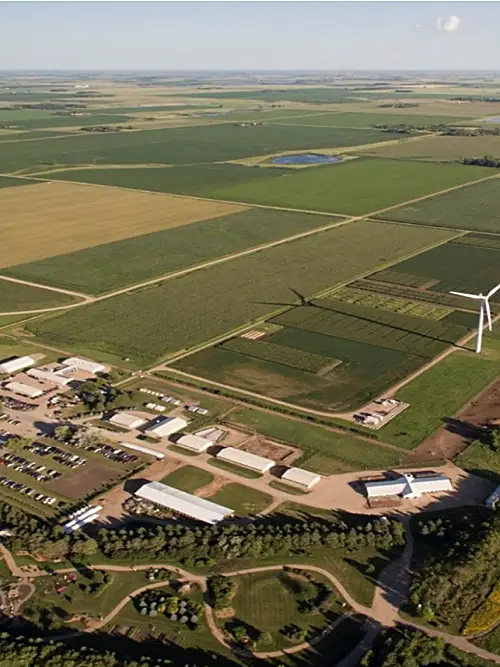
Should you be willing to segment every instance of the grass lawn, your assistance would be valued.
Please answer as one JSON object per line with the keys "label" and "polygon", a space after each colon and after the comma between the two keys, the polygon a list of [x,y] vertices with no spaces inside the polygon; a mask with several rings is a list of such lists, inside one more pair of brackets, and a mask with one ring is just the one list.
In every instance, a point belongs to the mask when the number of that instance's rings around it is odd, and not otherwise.
{"label": "grass lawn", "polygon": [[245,516],[258,514],[268,507],[272,501],[271,496],[248,486],[235,483],[231,483],[226,485],[208,499],[219,504],[233,509],[236,515]]}
{"label": "grass lawn", "polygon": [[[500,183],[497,178],[451,192],[440,195],[418,202],[392,210],[379,216],[384,218],[404,222],[469,230],[500,233],[500,222],[498,218],[498,209],[500,205]],[[477,179],[485,174],[477,171]],[[493,137],[484,137],[491,140]]]}
{"label": "grass lawn", "polygon": [[252,408],[238,408],[230,414],[230,421],[250,428],[267,437],[292,444],[300,448],[304,454],[293,464],[323,475],[336,474],[362,469],[376,470],[398,465],[402,456],[397,452],[367,441],[358,439],[348,434],[328,430],[319,426],[289,419],[273,413],[261,412]]}
{"label": "grass lawn", "polygon": [[0,279],[0,306],[0,310],[5,312],[19,310],[26,310],[66,305],[77,302],[76,298],[66,294],[32,286]]}
{"label": "grass lawn", "polygon": [[281,310],[284,305],[298,300],[291,288],[307,296],[374,270],[382,263],[393,261],[447,239],[449,232],[406,226],[397,228],[378,222],[358,221],[195,272],[79,308],[60,316],[36,320],[26,325],[29,330],[52,345],[69,348],[86,356],[109,354],[143,368],[159,358],[191,347]]}
{"label": "grass lawn", "polygon": [[491,479],[496,483],[500,483],[500,458],[499,453],[479,441],[475,441],[455,459],[455,464],[464,469],[487,477]]}
{"label": "grass lawn", "polygon": [[411,405],[380,430],[380,437],[401,447],[408,449],[414,448],[442,425],[445,418],[453,417],[459,409],[499,375],[500,371],[500,360],[464,352],[458,350],[416,378],[398,392],[396,398]]}
{"label": "grass lawn", "polygon": [[168,474],[168,475],[161,480],[162,483],[179,489],[188,493],[192,493],[202,487],[206,486],[212,482],[214,478],[210,472],[196,467],[195,466],[185,465]]}
{"label": "grass lawn", "polygon": [[232,463],[227,461],[215,458],[210,458],[208,463],[218,468],[238,475],[250,479],[256,479],[261,477],[261,474],[258,472]]}
{"label": "grass lawn", "polygon": [[361,215],[429,194],[491,175],[491,169],[465,166],[457,164],[441,164],[399,161],[370,158],[362,158],[329,166],[303,169],[277,179],[261,181],[240,185],[219,188],[212,193],[221,199],[343,214]]}
{"label": "grass lawn", "polygon": [[[143,281],[269,242],[330,224],[341,220],[312,214],[256,209],[250,209],[182,226],[132,237],[11,267],[4,271],[5,275],[45,284],[96,294]],[[163,198],[157,197],[160,204]]]}
{"label": "grass lawn", "polygon": [[303,495],[307,495],[307,491],[303,490],[302,489],[280,481],[271,481],[269,484],[270,487],[279,491],[287,493],[291,495],[296,495],[300,496]]}

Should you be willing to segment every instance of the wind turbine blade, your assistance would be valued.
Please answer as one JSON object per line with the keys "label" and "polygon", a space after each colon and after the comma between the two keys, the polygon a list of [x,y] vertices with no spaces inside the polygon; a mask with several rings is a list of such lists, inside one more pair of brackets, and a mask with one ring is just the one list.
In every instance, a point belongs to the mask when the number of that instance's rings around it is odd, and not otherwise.
{"label": "wind turbine blade", "polygon": [[488,300],[493,294],[500,290],[500,284],[499,284],[491,290],[490,291],[487,295]]}
{"label": "wind turbine blade", "polygon": [[464,297],[469,298],[480,300],[486,298],[482,295],[478,295],[466,293],[451,291],[450,294],[451,294]]}
{"label": "wind turbine blade", "polygon": [[489,331],[493,330],[492,329],[492,322],[490,305],[488,299],[485,299],[484,303],[487,317]]}

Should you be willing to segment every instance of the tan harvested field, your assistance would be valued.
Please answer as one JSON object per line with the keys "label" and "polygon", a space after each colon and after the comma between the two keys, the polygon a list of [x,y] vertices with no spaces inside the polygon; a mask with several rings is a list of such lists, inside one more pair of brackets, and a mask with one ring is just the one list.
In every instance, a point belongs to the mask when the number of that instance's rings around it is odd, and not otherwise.
{"label": "tan harvested field", "polygon": [[386,145],[380,144],[374,148],[367,147],[362,150],[363,154],[380,156],[378,157],[437,160],[455,160],[466,157],[489,155],[500,155],[500,136],[459,137],[455,136],[430,136],[408,141]]}
{"label": "tan harvested field", "polygon": [[4,253],[0,259],[0,268],[15,265],[106,243],[222,216],[244,210],[244,206],[147,193],[90,185],[55,182],[0,189],[0,218],[2,222],[2,240],[4,247],[9,247],[9,253]]}

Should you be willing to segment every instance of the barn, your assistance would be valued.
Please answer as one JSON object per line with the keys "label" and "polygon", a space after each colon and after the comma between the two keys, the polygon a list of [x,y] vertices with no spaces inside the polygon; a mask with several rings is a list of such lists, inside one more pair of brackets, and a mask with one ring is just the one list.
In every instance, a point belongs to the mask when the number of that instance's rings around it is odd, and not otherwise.
{"label": "barn", "polygon": [[276,465],[276,462],[266,458],[231,447],[226,447],[219,452],[216,456],[219,459],[253,470],[262,474],[270,470],[274,466]]}

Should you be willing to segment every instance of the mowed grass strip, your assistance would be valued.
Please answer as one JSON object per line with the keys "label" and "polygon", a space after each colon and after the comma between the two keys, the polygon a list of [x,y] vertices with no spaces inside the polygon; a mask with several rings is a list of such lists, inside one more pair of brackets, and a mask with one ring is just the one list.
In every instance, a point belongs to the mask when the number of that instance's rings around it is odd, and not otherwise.
{"label": "mowed grass strip", "polygon": [[266,509],[272,502],[272,496],[261,491],[255,490],[248,486],[236,483],[230,483],[223,487],[213,495],[208,498],[211,501],[230,508],[234,510],[235,514],[241,516],[255,515]]}
{"label": "mowed grass strip", "polygon": [[[397,208],[380,215],[381,218],[410,223],[467,230],[500,233],[500,220],[498,214],[500,203],[500,180],[495,178],[491,180],[475,184],[465,188],[435,196],[426,200]],[[494,176],[493,170],[489,169],[490,175]],[[482,177],[478,170],[478,177]],[[481,169],[472,167],[469,169]]]}
{"label": "mowed grass strip", "polygon": [[265,125],[253,127],[242,127],[237,124],[221,123],[177,128],[98,134],[75,135],[55,140],[50,139],[9,145],[9,150],[0,151],[0,172],[5,173],[78,165],[92,165],[195,164],[231,160],[258,155],[271,154],[286,150],[312,149],[323,146],[331,148],[361,145],[394,139],[394,135],[375,130]]}
{"label": "mowed grass strip", "polygon": [[500,374],[500,361],[483,355],[459,351],[450,355],[410,382],[396,394],[396,399],[409,403],[410,407],[396,417],[380,430],[380,437],[401,447],[411,449],[419,445],[423,440],[456,414],[458,410]]}
{"label": "mowed grass strip", "polygon": [[380,264],[416,252],[434,242],[444,241],[449,233],[405,226],[393,234],[394,226],[368,221],[358,221],[218,265],[79,308],[60,317],[41,320],[28,325],[33,332],[45,340],[71,347],[81,347],[129,358],[140,365],[151,363],[158,358],[202,343],[281,309],[281,304],[296,298],[290,287],[307,296],[373,269]]}
{"label": "mowed grass strip", "polygon": [[300,458],[294,461],[294,465],[325,475],[345,473],[361,469],[374,470],[396,465],[400,462],[402,456],[397,451],[377,445],[376,440],[372,443],[341,432],[332,431],[322,427],[291,419],[275,414],[242,407],[232,411],[229,418],[232,423],[245,426],[268,438],[291,444],[303,450]]}
{"label": "mowed grass strip", "polygon": [[[216,189],[211,193],[221,199],[302,209],[357,215],[365,214],[409,200],[420,197],[491,175],[491,169],[453,164],[440,164],[365,158],[360,158],[329,166],[303,169],[277,179],[267,180]],[[400,216],[393,217],[392,213],[386,215],[389,219],[399,220]]]}
{"label": "mowed grass strip", "polygon": [[5,280],[0,277],[0,312],[10,312],[18,310],[28,310],[55,307],[73,303],[78,300],[67,294],[23,284]]}
{"label": "mowed grass strip", "polygon": [[134,237],[149,232],[175,227],[243,210],[240,206],[214,202],[204,202],[137,192],[121,191],[117,189],[55,182],[36,184],[22,190],[18,188],[5,188],[0,190],[0,217],[2,221],[2,247],[5,251],[0,259],[1,268],[48,257],[124,238]]}
{"label": "mowed grass strip", "polygon": [[500,155],[500,137],[494,136],[463,137],[459,136],[427,136],[412,140],[399,142],[384,146],[370,147],[363,148],[363,154],[387,158],[422,160],[439,161],[459,160],[465,157],[470,157],[480,155]]}
{"label": "mowed grass strip", "polygon": [[186,465],[175,470],[162,479],[161,482],[169,486],[179,489],[188,493],[192,493],[200,488],[208,485],[214,480],[214,476],[210,472],[194,466]]}
{"label": "mowed grass strip", "polygon": [[[96,294],[133,284],[220,257],[240,252],[252,247],[334,223],[337,219],[313,214],[261,209],[247,209],[241,207],[241,211],[191,224],[126,239],[11,267],[4,271],[5,275],[50,285]],[[205,210],[204,202],[190,202],[194,210]],[[166,199],[181,204],[186,200]]]}

